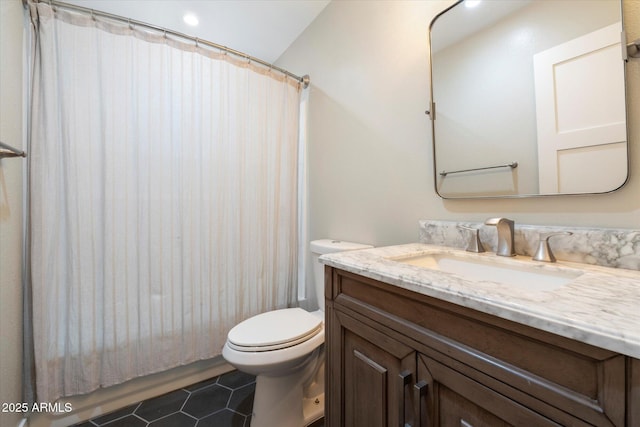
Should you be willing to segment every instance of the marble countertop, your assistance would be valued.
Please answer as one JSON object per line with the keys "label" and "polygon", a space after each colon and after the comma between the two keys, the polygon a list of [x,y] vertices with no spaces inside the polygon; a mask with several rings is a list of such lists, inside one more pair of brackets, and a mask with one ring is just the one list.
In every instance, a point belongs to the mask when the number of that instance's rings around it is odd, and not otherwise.
{"label": "marble countertop", "polygon": [[472,254],[458,249],[427,244],[415,243],[410,244],[328,254],[319,259],[325,264],[422,294],[487,313],[582,342],[640,359],[640,272],[636,271],[560,261],[554,264],[534,262],[528,257],[516,257],[515,261],[525,262],[537,269],[549,271],[573,271],[581,274],[563,287],[551,290],[530,290],[489,281],[471,281],[451,273],[411,265],[396,261],[403,258],[438,253],[470,258],[479,257],[497,257],[496,262],[514,262],[513,258],[500,259],[494,253]]}

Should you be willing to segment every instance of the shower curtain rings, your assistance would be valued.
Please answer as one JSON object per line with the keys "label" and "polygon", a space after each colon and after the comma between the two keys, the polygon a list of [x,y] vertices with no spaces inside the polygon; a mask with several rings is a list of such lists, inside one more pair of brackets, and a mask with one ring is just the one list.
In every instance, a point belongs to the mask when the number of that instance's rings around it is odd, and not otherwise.
{"label": "shower curtain rings", "polygon": [[[222,58],[227,58],[233,54],[233,62],[239,64],[244,63],[242,58],[246,58],[246,65],[259,64],[265,67],[269,67],[270,72],[280,72],[303,83],[304,79],[265,61],[227,47],[210,42],[202,41],[198,38],[139,21],[119,16],[93,9],[59,2],[59,0],[32,0],[36,2],[49,5],[53,14],[57,12],[56,8],[67,9],[85,14],[84,16],[89,15],[91,20],[96,23],[100,20],[104,19],[108,22],[115,21],[120,22],[123,27],[125,23],[128,25],[129,30],[133,32],[150,30],[154,38],[158,39],[161,33],[165,44],[169,42],[169,36],[171,36],[171,43],[185,39],[195,42],[196,51],[202,49],[207,50],[209,47],[220,50]],[[55,1],[57,6],[53,6]],[[202,42],[205,47],[201,46]]]}

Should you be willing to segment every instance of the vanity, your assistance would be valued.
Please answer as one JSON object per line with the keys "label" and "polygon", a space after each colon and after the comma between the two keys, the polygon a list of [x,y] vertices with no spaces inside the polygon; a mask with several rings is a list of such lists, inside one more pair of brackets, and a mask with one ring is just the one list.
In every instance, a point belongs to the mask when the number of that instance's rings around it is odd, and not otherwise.
{"label": "vanity", "polygon": [[[447,426],[466,427],[499,426],[640,426],[640,272],[562,261],[553,264],[534,262],[527,255],[510,258],[498,257],[488,248],[486,253],[474,254],[449,246],[419,243],[326,255],[321,258],[325,265],[327,377],[326,426]],[[443,259],[484,267],[508,271],[504,280],[494,281],[448,270]],[[547,287],[514,282],[531,273],[535,281],[552,283]]]}

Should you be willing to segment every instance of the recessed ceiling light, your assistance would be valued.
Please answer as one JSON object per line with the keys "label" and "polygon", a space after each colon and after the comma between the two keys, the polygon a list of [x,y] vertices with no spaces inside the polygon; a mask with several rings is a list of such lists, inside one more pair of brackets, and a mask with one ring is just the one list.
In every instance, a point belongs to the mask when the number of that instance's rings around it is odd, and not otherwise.
{"label": "recessed ceiling light", "polygon": [[195,14],[191,13],[186,13],[183,17],[183,21],[188,25],[192,26],[196,26],[199,24],[199,20],[197,16]]}
{"label": "recessed ceiling light", "polygon": [[478,6],[480,4],[481,0],[465,0],[465,6],[468,8],[474,8]]}

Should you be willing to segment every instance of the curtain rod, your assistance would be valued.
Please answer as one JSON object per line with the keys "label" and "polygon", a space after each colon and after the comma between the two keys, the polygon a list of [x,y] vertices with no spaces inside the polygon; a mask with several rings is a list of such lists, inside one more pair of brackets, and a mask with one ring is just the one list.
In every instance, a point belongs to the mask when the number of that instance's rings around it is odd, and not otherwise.
{"label": "curtain rod", "polygon": [[[217,49],[265,66],[297,80],[302,83],[304,88],[308,88],[310,81],[309,75],[305,75],[301,77],[261,59],[252,56],[225,46],[182,33],[164,28],[140,21],[96,10],[54,0],[35,0],[36,2],[50,5],[53,9],[54,6],[72,10],[89,14],[92,16],[98,16],[126,23],[132,26],[137,26],[161,32],[165,34],[179,37],[187,40],[194,41],[196,45],[201,44]],[[26,3],[27,0],[22,0]]]}

